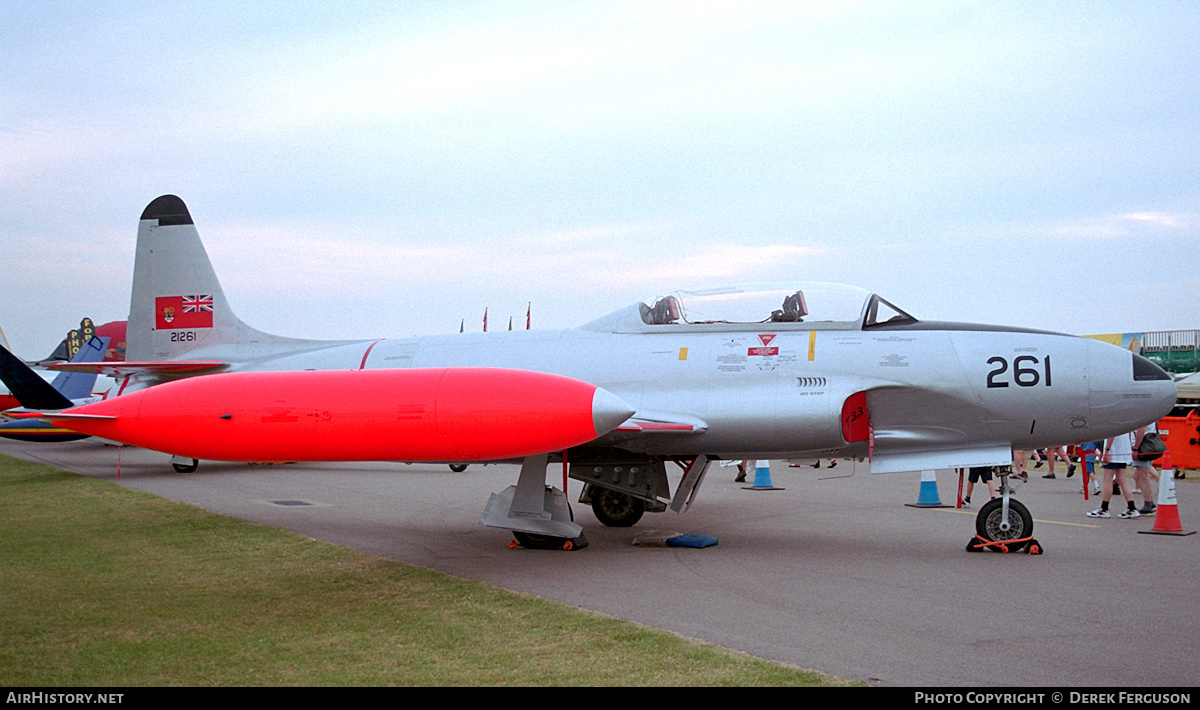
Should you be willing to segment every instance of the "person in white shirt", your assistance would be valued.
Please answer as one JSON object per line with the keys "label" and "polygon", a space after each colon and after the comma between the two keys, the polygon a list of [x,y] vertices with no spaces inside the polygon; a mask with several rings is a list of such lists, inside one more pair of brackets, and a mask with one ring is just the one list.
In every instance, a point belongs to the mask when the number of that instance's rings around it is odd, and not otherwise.
{"label": "person in white shirt", "polygon": [[1127,509],[1119,514],[1119,518],[1127,519],[1139,517],[1140,514],[1134,502],[1132,492],[1126,479],[1126,468],[1132,463],[1133,433],[1111,437],[1105,441],[1104,452],[1101,458],[1104,477],[1101,494],[1102,499],[1100,508],[1087,513],[1089,517],[1110,518],[1109,506],[1113,491],[1113,482],[1116,481],[1127,504]]}

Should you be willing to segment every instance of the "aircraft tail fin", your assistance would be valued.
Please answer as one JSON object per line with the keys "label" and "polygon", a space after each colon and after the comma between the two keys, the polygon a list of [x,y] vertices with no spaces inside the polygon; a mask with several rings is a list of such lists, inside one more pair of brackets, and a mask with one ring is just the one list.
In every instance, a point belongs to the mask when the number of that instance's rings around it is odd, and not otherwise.
{"label": "aircraft tail fin", "polygon": [[132,295],[126,337],[126,359],[134,361],[158,361],[178,359],[195,351],[266,341],[270,337],[246,326],[232,311],[185,203],[176,195],[163,195],[150,202],[140,217],[137,240]]}
{"label": "aircraft tail fin", "polygon": [[109,344],[102,361],[109,362],[117,362],[125,360],[126,339],[127,321],[112,321],[95,327],[95,337],[108,338]]}
{"label": "aircraft tail fin", "polygon": [[0,379],[9,389],[12,394],[23,407],[40,410],[56,410],[72,407],[72,402],[22,361],[5,348],[0,348]]}
{"label": "aircraft tail fin", "polygon": [[70,362],[80,350],[96,333],[95,325],[90,318],[85,317],[80,322],[79,328],[70,330],[66,336],[46,358],[41,360],[36,364],[41,364],[53,362]]}
{"label": "aircraft tail fin", "polygon": [[[97,378],[97,373],[61,372],[52,382],[48,382],[5,348],[0,348],[0,378],[20,404],[27,409],[46,410],[58,410],[73,406],[72,400],[84,399],[90,397]],[[109,339],[92,336],[76,353],[71,359],[72,363],[100,362],[103,358]]]}
{"label": "aircraft tail fin", "polygon": [[171,362],[184,361],[198,363],[206,370],[218,365],[223,369],[236,369],[241,363],[265,361],[361,341],[319,341],[272,335],[250,327],[235,315],[226,297],[186,205],[177,195],[162,195],[148,204],[139,221],[130,312],[125,334],[125,361],[151,366],[141,371],[148,382],[165,378],[163,366]]}
{"label": "aircraft tail fin", "polygon": [[[54,388],[69,400],[83,399],[91,396],[97,379],[97,373],[60,372],[51,383]],[[81,346],[75,356],[71,358],[71,363],[81,363],[102,362],[110,339],[93,336]]]}

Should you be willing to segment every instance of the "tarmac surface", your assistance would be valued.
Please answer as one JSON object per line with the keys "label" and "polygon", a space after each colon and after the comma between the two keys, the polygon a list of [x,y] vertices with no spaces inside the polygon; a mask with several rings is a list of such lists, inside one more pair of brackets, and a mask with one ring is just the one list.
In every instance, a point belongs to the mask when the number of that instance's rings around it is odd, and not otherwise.
{"label": "tarmac surface", "polygon": [[[456,475],[443,465],[389,463],[256,466],[203,462],[195,474],[175,473],[165,455],[129,448],[119,450],[90,440],[58,445],[2,441],[0,453],[59,467],[221,513],[681,634],[742,652],[874,685],[899,686],[1128,688],[1195,685],[1194,661],[1200,652],[1200,618],[1193,606],[1200,592],[1200,537],[1139,534],[1155,527],[1152,515],[1132,520],[1087,518],[1099,501],[1081,494],[1080,476],[1043,480],[1036,468],[1015,495],[1030,508],[1043,555],[966,552],[986,489],[977,486],[972,509],[956,510],[958,475],[938,471],[939,496],[946,508],[917,508],[920,474],[869,475],[864,465],[841,461],[835,469],[771,462],[771,483],[784,490],[749,490],[733,482],[734,468],[713,465],[692,508],[684,514],[648,514],[634,528],[604,528],[578,499],[581,483],[570,480],[568,496],[591,544],[574,552],[509,549],[510,534],[478,522],[489,495],[517,482],[517,465],[475,465]],[[1183,531],[1200,526],[1200,483],[1193,471],[1174,483]],[[653,531],[712,535],[720,544],[702,549],[634,545],[635,538]],[[561,470],[551,465],[550,481],[561,487]],[[673,487],[680,472],[668,466]]]}

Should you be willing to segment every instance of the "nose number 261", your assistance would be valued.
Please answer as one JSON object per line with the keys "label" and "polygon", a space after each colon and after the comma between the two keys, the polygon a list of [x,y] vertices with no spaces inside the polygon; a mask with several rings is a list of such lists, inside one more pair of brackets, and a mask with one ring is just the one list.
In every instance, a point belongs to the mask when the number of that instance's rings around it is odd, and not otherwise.
{"label": "nose number 261", "polygon": [[996,367],[987,374],[987,388],[1008,388],[1012,382],[1021,387],[1032,387],[1042,385],[1049,387],[1052,383],[1050,358],[1049,354],[1043,359],[1033,356],[1024,355],[1013,358],[1010,371],[1010,362],[1004,357],[996,356],[987,360],[988,364]]}

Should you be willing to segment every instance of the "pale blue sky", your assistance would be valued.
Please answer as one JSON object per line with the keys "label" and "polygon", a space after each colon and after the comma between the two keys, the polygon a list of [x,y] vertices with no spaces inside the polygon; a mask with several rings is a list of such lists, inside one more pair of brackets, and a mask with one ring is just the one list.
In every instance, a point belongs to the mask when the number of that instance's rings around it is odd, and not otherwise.
{"label": "pale blue sky", "polygon": [[43,356],[84,314],[100,322],[126,317],[137,218],[149,200],[168,192],[186,200],[238,315],[262,330],[307,337],[391,337],[478,329],[485,307],[493,330],[522,319],[530,301],[535,328],[570,327],[647,296],[680,287],[794,279],[846,282],[878,292],[921,319],[989,322],[1085,333],[1200,327],[1200,4],[1193,2],[430,2],[335,3],[3,2],[0,6],[0,229],[6,287],[0,295],[0,325],[20,356]]}

